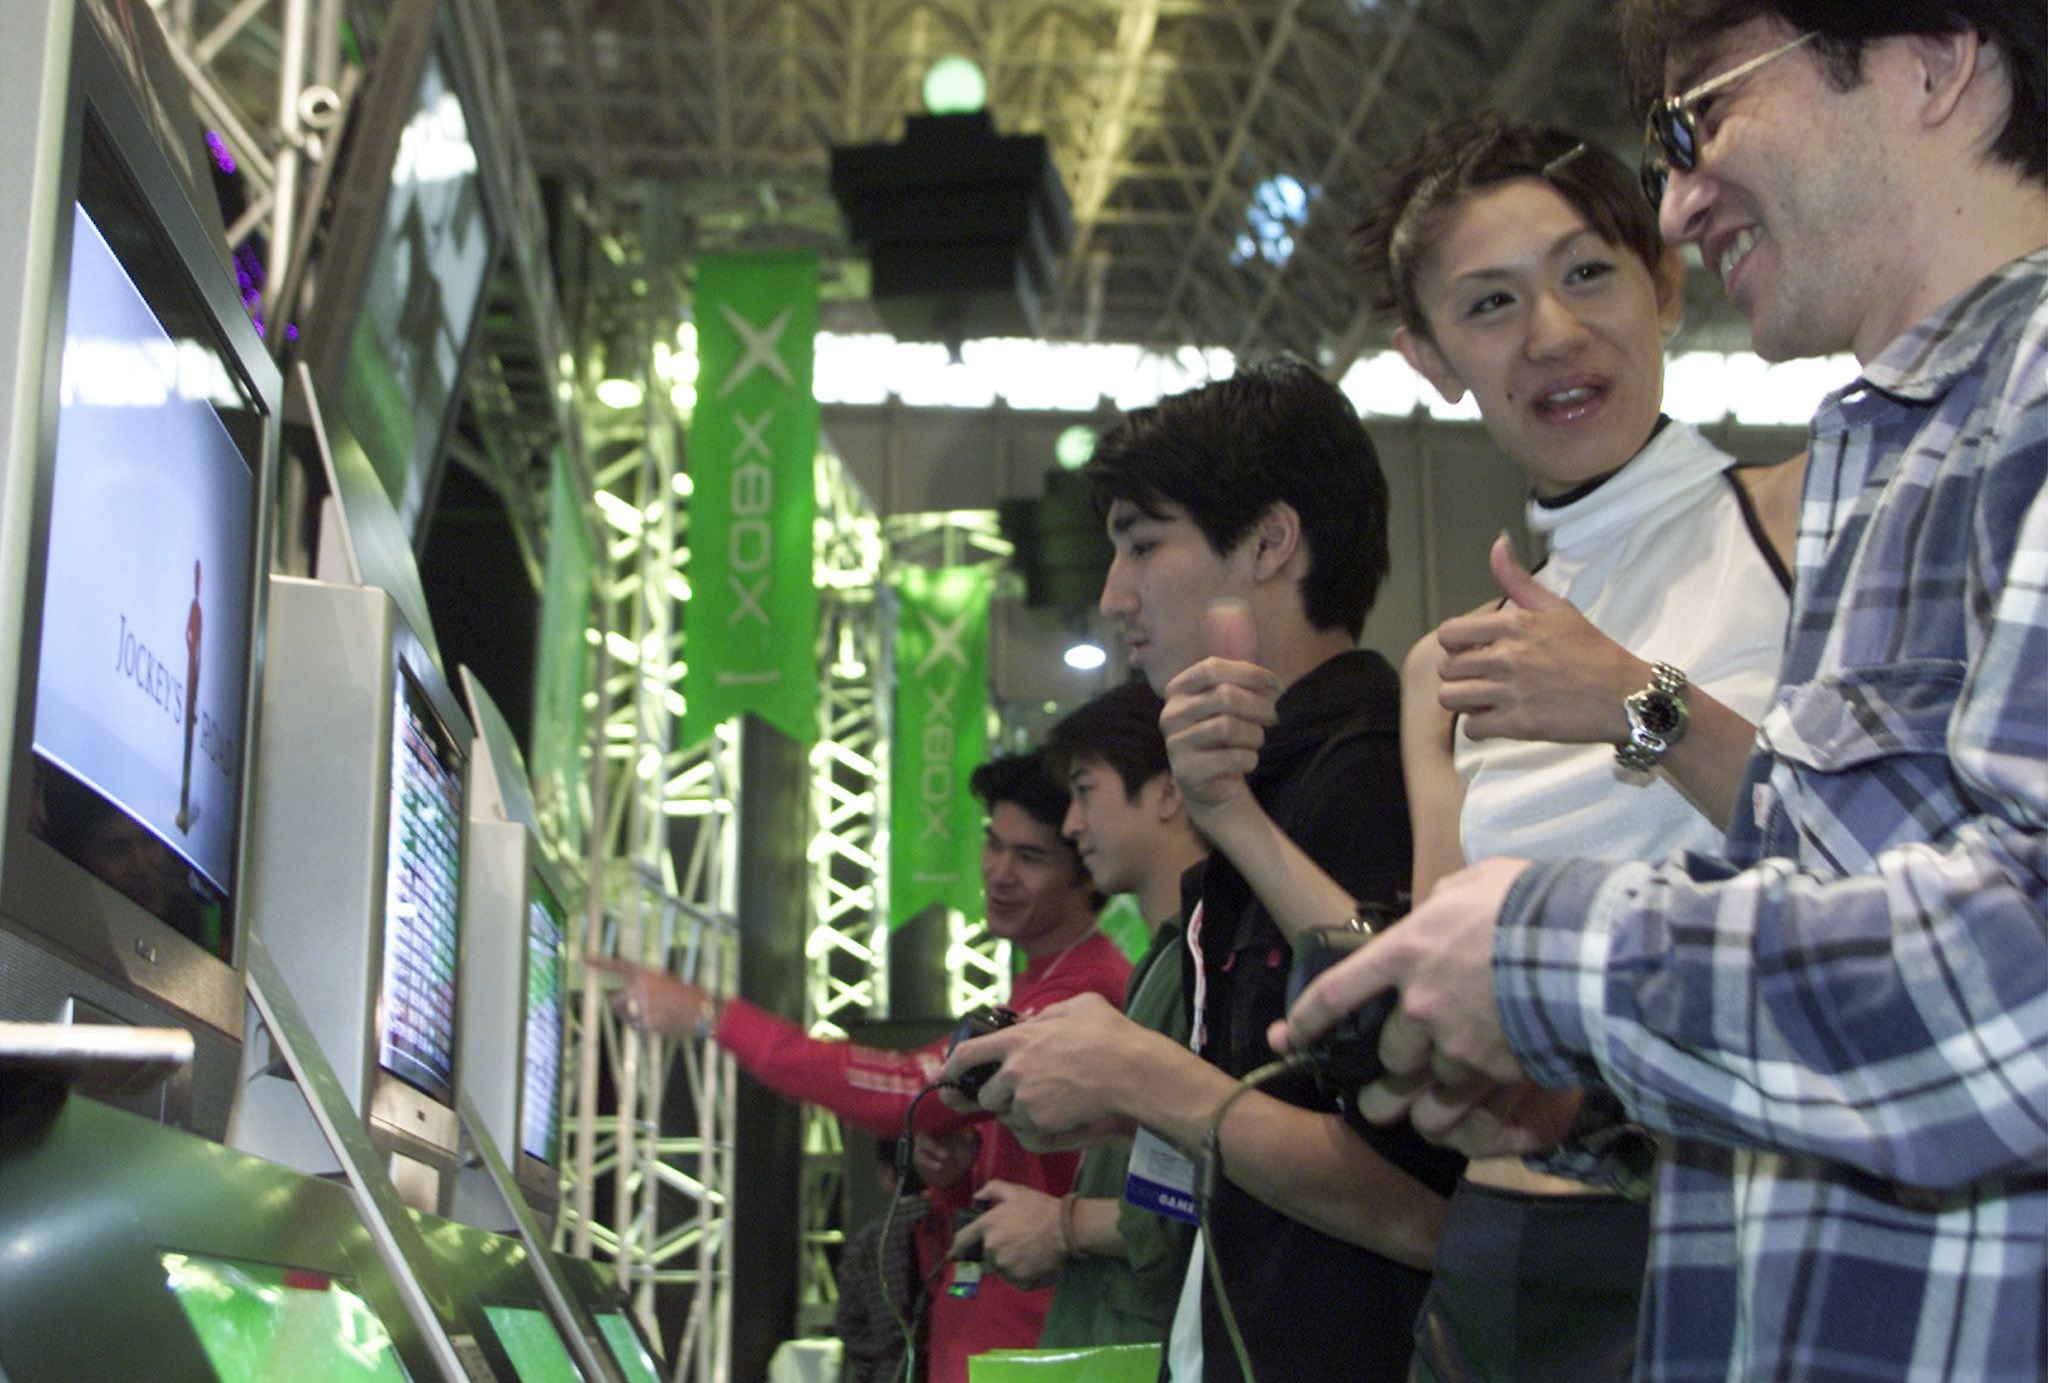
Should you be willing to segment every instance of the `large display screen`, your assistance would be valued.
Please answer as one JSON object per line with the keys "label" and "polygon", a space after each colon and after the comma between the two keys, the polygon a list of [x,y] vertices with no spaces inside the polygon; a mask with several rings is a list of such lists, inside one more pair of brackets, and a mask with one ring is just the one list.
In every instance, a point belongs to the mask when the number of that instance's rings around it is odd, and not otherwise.
{"label": "large display screen", "polygon": [[115,246],[85,204],[74,211],[32,730],[36,792],[30,827],[41,839],[222,959],[232,958],[231,903],[240,800],[257,479],[228,422],[249,417],[253,405],[217,345],[183,324],[201,316],[188,287],[161,266],[165,257],[150,244]]}
{"label": "large display screen", "polygon": [[220,1383],[351,1383],[355,1380],[404,1380],[408,1377],[397,1357],[384,1324],[347,1283],[316,1272],[170,1252],[162,1253],[168,1287],[183,1308]]}
{"label": "large display screen", "polygon": [[461,753],[412,675],[401,668],[395,678],[383,968],[378,1027],[379,1062],[385,1069],[437,1099],[453,1103],[459,916],[460,833],[463,807]]}
{"label": "large display screen", "polygon": [[564,1030],[563,951],[565,920],[562,905],[537,870],[532,874],[527,935],[528,952],[524,1065],[521,1107],[521,1148],[529,1156],[552,1166],[558,1163]]}
{"label": "large display screen", "polygon": [[634,1327],[620,1311],[596,1311],[595,1321],[614,1359],[619,1365],[628,1383],[659,1383],[659,1372],[656,1364]]}
{"label": "large display screen", "polygon": [[544,1311],[529,1307],[485,1304],[485,1313],[500,1343],[513,1365],[520,1383],[582,1383],[582,1377],[552,1321]]}
{"label": "large display screen", "polygon": [[490,266],[492,242],[475,151],[458,95],[433,50],[426,54],[413,114],[400,137],[383,221],[339,382],[338,407],[349,433],[367,456],[406,523],[416,523],[459,380],[462,361]]}

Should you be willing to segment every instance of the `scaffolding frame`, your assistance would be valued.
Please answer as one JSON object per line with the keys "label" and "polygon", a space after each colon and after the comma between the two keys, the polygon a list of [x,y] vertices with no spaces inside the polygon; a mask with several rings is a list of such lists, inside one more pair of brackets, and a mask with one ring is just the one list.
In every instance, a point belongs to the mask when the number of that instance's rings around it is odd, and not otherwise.
{"label": "scaffolding frame", "polygon": [[[687,596],[688,549],[678,422],[659,395],[638,412],[593,425],[587,447],[600,457],[594,506],[606,525],[596,625],[587,636],[596,647],[599,672],[591,706],[601,742],[592,782],[594,809],[588,865],[592,879],[590,950],[667,970],[724,993],[737,983],[738,734],[729,724],[698,745],[677,745],[684,668],[681,608]],[[650,1036],[615,1020],[596,974],[586,968],[568,1047],[578,1089],[568,1136],[562,1233],[573,1254],[609,1257],[623,1290],[652,1338],[663,1338],[657,1308],[663,1292],[687,1293],[687,1309],[671,1362],[673,1378],[717,1379],[728,1375],[733,1263],[728,1217],[733,1188],[735,1071],[730,1056],[700,1039]],[[686,1110],[680,1133],[666,1130],[679,1076]]]}
{"label": "scaffolding frame", "polygon": [[[847,1020],[886,1015],[888,1006],[886,823],[889,704],[883,591],[886,555],[879,518],[838,457],[821,448],[815,467],[817,511],[814,575],[819,597],[819,693],[817,742],[809,750],[809,913],[805,944],[805,1028],[817,1037],[845,1038]],[[804,1332],[829,1329],[836,1299],[835,1252],[844,1239],[844,1141],[836,1116],[813,1106],[804,1107],[798,1209],[800,1247],[798,1329]]]}

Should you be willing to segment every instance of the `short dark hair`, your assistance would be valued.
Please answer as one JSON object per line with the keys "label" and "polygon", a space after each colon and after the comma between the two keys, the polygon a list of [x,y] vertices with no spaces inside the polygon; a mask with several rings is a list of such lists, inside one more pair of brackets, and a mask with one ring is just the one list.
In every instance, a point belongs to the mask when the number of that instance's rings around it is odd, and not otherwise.
{"label": "short dark hair", "polygon": [[1063,779],[1056,777],[1042,749],[1033,749],[1023,753],[996,757],[976,768],[970,778],[970,788],[990,814],[999,803],[1013,803],[1058,835],[1064,823],[1071,795]]}
{"label": "short dark hair", "polygon": [[1643,195],[1639,177],[1610,151],[1559,128],[1513,123],[1497,112],[1448,119],[1432,128],[1384,178],[1372,208],[1353,236],[1373,308],[1397,312],[1403,325],[1425,337],[1431,336],[1416,288],[1422,266],[1439,240],[1452,211],[1473,195],[1511,181],[1534,179],[1552,188],[1609,244],[1631,253],[1654,271],[1667,252],[1654,210]]}
{"label": "short dark hair", "polygon": [[1299,516],[1311,563],[1301,586],[1305,617],[1317,629],[1343,628],[1356,640],[1388,567],[1388,488],[1372,443],[1351,402],[1328,380],[1300,359],[1280,357],[1132,412],[1103,435],[1083,473],[1101,512],[1120,499],[1157,518],[1166,503],[1183,507],[1218,555],[1233,551],[1274,503],[1288,503]]}
{"label": "short dark hair", "polygon": [[[1065,850],[1080,881],[1087,882],[1090,878],[1072,841],[1065,837],[1063,827],[1072,796],[1063,777],[1056,776],[1046,751],[1042,747],[1011,755],[999,756],[974,769],[969,786],[991,816],[999,803],[1013,803],[1049,829]],[[1091,886],[1089,892],[1090,907],[1099,913],[1108,897]]]}
{"label": "short dark hair", "polygon": [[1165,740],[1158,722],[1164,703],[1143,678],[1135,678],[1085,703],[1056,724],[1048,735],[1044,746],[1055,772],[1070,772],[1076,760],[1094,758],[1109,765],[1121,780],[1127,800],[1134,800],[1142,787],[1170,770]]}
{"label": "short dark hair", "polygon": [[1753,19],[1773,16],[1796,30],[1818,34],[1814,46],[1837,89],[1848,90],[1862,81],[1862,53],[1869,43],[1900,35],[1937,35],[1972,29],[1995,44],[2004,56],[2012,94],[2006,122],[1987,152],[2035,182],[2048,183],[2048,7],[2039,0],[1818,0],[1625,0],[1622,18],[1623,41],[1631,80],[1644,104],[1661,94],[1668,58]]}

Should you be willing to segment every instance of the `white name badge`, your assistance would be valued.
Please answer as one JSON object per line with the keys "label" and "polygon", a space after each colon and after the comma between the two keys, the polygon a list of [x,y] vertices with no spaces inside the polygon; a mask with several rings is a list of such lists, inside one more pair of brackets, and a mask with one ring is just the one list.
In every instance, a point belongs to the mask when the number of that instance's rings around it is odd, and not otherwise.
{"label": "white name badge", "polygon": [[1169,1143],[1146,1129],[1140,1129],[1136,1135],[1129,1158],[1124,1198],[1131,1205],[1192,1225],[1200,1223],[1194,1191],[1194,1167],[1192,1162]]}

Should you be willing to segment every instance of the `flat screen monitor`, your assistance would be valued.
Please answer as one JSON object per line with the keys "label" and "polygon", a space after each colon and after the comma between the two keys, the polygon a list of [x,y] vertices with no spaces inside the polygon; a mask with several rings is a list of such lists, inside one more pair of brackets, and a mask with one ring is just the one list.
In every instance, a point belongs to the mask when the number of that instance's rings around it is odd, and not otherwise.
{"label": "flat screen monitor", "polygon": [[[254,926],[345,1095],[391,1163],[408,1204],[439,1206],[438,1180],[456,1163],[464,999],[460,998],[467,764],[472,734],[458,703],[388,592],[376,588],[274,576],[269,581],[265,679],[248,874]],[[251,1047],[232,1136],[233,1146],[314,1174],[332,1170],[336,1158],[293,1084],[261,1075],[273,1068],[260,1042]]]}
{"label": "flat screen monitor", "polygon": [[441,1103],[453,1104],[463,796],[463,754],[412,673],[401,665],[395,677],[385,884],[385,930],[377,1028],[379,1066]]}
{"label": "flat screen monitor", "polygon": [[32,743],[41,810],[28,823],[36,836],[214,956],[233,963],[234,863],[238,833],[253,579],[249,564],[258,478],[214,401],[246,408],[218,357],[172,337],[84,205],[75,210],[52,496],[47,527]]}
{"label": "flat screen monitor", "polygon": [[520,1383],[582,1383],[583,1375],[576,1367],[553,1321],[545,1311],[531,1306],[485,1303],[484,1313],[502,1349],[513,1365]]}
{"label": "flat screen monitor", "polygon": [[[440,1379],[434,1349],[406,1307],[400,1281],[379,1252],[346,1181],[305,1175],[91,1100],[71,1098],[40,1119],[8,1107],[10,1137],[0,1140],[0,1377],[19,1383],[83,1380],[205,1380]],[[418,1278],[431,1295],[448,1292],[437,1270]]]}
{"label": "flat screen monitor", "polygon": [[391,8],[358,109],[362,112],[346,141],[328,239],[315,277],[315,297],[304,317],[306,355],[331,408],[332,445],[365,455],[416,542],[422,530],[501,232],[483,160],[472,81],[450,18],[422,0],[400,0]]}
{"label": "flat screen monitor", "polygon": [[190,1323],[220,1383],[261,1383],[288,1378],[306,1383],[404,1383],[406,1376],[387,1328],[350,1281],[307,1269],[237,1261],[194,1253],[162,1252],[167,1286]]}
{"label": "flat screen monitor", "polygon": [[[44,376],[32,533],[22,602],[0,909],[11,935],[1,938],[0,1017],[187,1024],[201,1043],[187,1104],[164,1115],[217,1135],[224,1129],[242,1023],[241,878],[252,716],[257,676],[269,474],[275,453],[280,382],[239,300],[221,248],[210,241],[95,25],[78,16],[64,198],[46,349],[57,365]],[[12,939],[25,933],[44,945],[32,954]]]}
{"label": "flat screen monitor", "polygon": [[607,1348],[628,1383],[659,1383],[659,1369],[651,1352],[635,1326],[621,1309],[595,1311],[594,1319]]}
{"label": "flat screen monitor", "polygon": [[520,1150],[525,1156],[553,1168],[559,1166],[565,1030],[564,951],[566,920],[563,904],[541,870],[531,870],[527,925],[527,960],[525,1042],[522,1078]]}

